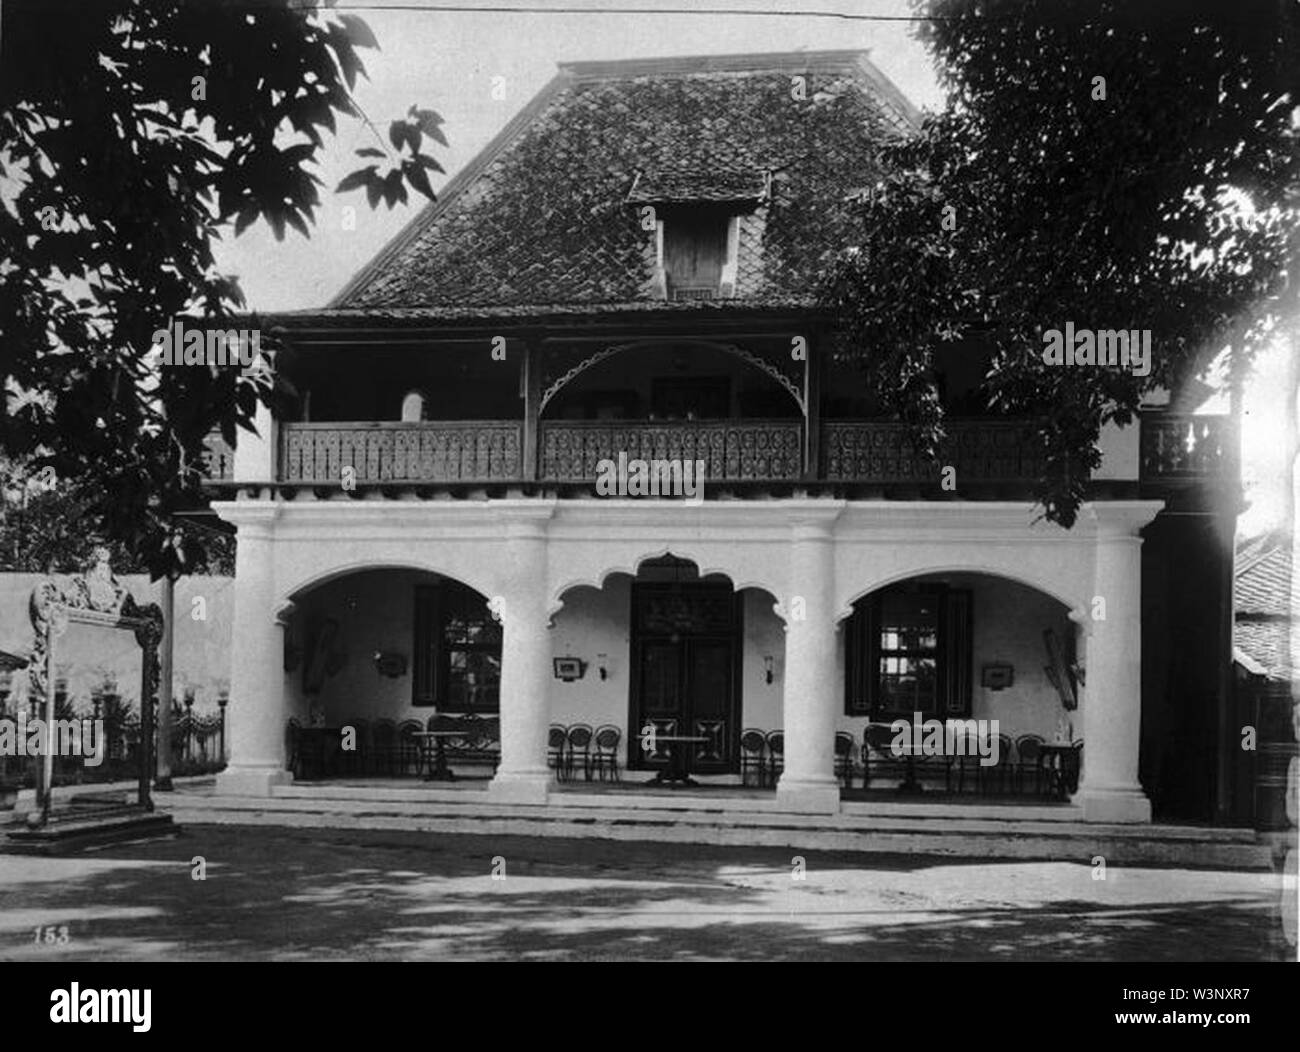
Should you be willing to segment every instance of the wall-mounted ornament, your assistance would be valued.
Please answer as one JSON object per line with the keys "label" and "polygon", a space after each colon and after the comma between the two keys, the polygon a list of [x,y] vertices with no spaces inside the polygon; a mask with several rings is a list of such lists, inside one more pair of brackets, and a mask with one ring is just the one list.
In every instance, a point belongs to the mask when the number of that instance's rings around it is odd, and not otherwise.
{"label": "wall-mounted ornament", "polygon": [[982,686],[994,691],[999,691],[1014,685],[1014,667],[1009,664],[983,664],[981,672],[981,682]]}
{"label": "wall-mounted ornament", "polygon": [[346,658],[339,648],[336,637],[339,631],[339,623],[331,618],[324,621],[317,629],[307,648],[307,655],[304,664],[304,693],[310,697],[319,694],[328,675],[332,675],[342,668]]}
{"label": "wall-mounted ornament", "polygon": [[283,656],[283,668],[285,672],[293,672],[301,662],[303,655],[303,649],[299,638],[300,626],[295,617],[297,611],[296,604],[289,600],[276,610],[275,619],[282,632]]}
{"label": "wall-mounted ornament", "polygon": [[1050,663],[1043,668],[1046,677],[1058,693],[1063,707],[1066,711],[1072,711],[1078,708],[1078,689],[1082,682],[1083,671],[1079,666],[1072,651],[1073,635],[1067,637],[1071,645],[1068,649],[1062,645],[1053,629],[1046,629],[1044,633],[1044,640]]}
{"label": "wall-mounted ornament", "polygon": [[765,680],[766,684],[772,684],[774,679],[774,659],[772,655],[765,655],[763,659]]}
{"label": "wall-mounted ornament", "polygon": [[598,673],[601,680],[604,681],[608,679],[608,668],[607,655],[603,653],[597,654],[598,669]]}
{"label": "wall-mounted ornament", "polygon": [[583,678],[586,668],[586,663],[577,657],[567,656],[563,657],[554,657],[553,664],[555,677],[565,682],[571,682]]}
{"label": "wall-mounted ornament", "polygon": [[399,678],[407,673],[408,664],[406,655],[395,652],[376,651],[373,656],[374,665],[379,674],[391,678]]}

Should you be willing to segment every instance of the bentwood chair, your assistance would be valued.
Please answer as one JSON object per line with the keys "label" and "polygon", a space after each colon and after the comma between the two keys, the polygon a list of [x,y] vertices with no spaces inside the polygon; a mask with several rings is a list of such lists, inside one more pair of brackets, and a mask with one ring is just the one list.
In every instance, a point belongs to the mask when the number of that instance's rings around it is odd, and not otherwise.
{"label": "bentwood chair", "polygon": [[997,763],[988,769],[989,778],[995,782],[999,793],[1006,792],[1010,785],[1014,774],[1013,759],[1013,741],[1009,735],[999,733],[996,737],[998,744]]}
{"label": "bentwood chair", "polygon": [[593,739],[595,750],[591,760],[592,766],[598,778],[602,781],[606,780],[607,774],[612,781],[621,781],[618,766],[618,750],[621,739],[621,729],[613,725],[604,725],[596,729]]}
{"label": "bentwood chair", "polygon": [[892,747],[896,735],[890,724],[872,723],[864,727],[861,754],[863,769],[863,787],[868,788],[872,779],[897,778],[901,779],[906,776],[907,768],[905,760],[894,755]]}
{"label": "bentwood chair", "polygon": [[589,724],[575,724],[569,727],[567,735],[566,778],[572,779],[576,765],[581,762],[585,780],[591,781],[592,775],[590,748],[594,732]]}
{"label": "bentwood chair", "polygon": [[554,770],[558,782],[566,779],[565,762],[565,750],[568,729],[565,725],[551,724],[548,731],[548,767]]}
{"label": "bentwood chair", "polygon": [[405,719],[398,726],[398,773],[404,775],[411,771],[417,776],[420,772],[421,753],[418,740],[412,736],[421,731],[422,727],[419,721],[414,719]]}
{"label": "bentwood chair", "polygon": [[853,784],[855,740],[852,734],[844,731],[837,731],[835,735],[835,777],[844,779],[845,787],[851,789]]}
{"label": "bentwood chair", "polygon": [[769,784],[775,785],[784,767],[784,730],[775,730],[768,733],[766,737],[766,743],[768,755],[768,772]]}
{"label": "bentwood chair", "polygon": [[760,787],[766,785],[766,737],[761,730],[750,728],[743,731],[740,738],[740,750],[742,785],[750,784],[750,773],[754,776],[754,784]]}
{"label": "bentwood chair", "polygon": [[1032,773],[1034,780],[1034,791],[1036,795],[1041,792],[1044,771],[1042,766],[1043,756],[1041,750],[1044,741],[1039,735],[1028,734],[1018,737],[1015,742],[1017,759],[1015,773],[1018,791],[1023,792],[1025,775]]}
{"label": "bentwood chair", "polygon": [[958,779],[957,793],[963,792],[968,776],[973,783],[977,795],[983,791],[986,779],[989,775],[988,769],[984,766],[980,752],[980,739],[976,733],[964,734],[960,740],[953,743],[958,751],[957,755],[948,757],[949,766],[956,766]]}
{"label": "bentwood chair", "polygon": [[373,757],[372,766],[375,773],[391,777],[395,768],[398,749],[397,727],[394,719],[382,718],[374,721],[371,730],[371,750]]}
{"label": "bentwood chair", "polygon": [[371,762],[371,731],[370,722],[363,718],[350,718],[343,721],[344,728],[352,727],[353,735],[352,748],[341,752],[339,759],[339,765],[342,772],[348,775],[363,775],[369,773]]}

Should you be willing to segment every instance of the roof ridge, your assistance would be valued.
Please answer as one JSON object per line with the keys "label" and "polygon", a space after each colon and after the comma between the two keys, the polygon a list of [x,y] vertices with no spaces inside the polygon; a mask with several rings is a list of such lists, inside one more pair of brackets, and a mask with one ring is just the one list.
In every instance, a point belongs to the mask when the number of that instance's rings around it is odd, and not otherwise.
{"label": "roof ridge", "polygon": [[557,67],[583,80],[602,79],[648,73],[762,72],[766,71],[805,68],[811,63],[851,65],[868,58],[871,49],[863,48],[791,51],[708,54],[558,62]]}

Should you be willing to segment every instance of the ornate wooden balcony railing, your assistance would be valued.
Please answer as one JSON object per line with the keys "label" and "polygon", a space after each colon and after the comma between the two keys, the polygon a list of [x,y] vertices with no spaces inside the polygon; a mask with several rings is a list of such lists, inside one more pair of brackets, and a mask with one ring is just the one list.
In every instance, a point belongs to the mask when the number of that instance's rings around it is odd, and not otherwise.
{"label": "ornate wooden balcony railing", "polygon": [[1194,415],[1147,411],[1141,415],[1141,447],[1140,474],[1143,481],[1195,481],[1232,475],[1235,461],[1233,446],[1234,435],[1231,418],[1225,415]]}
{"label": "ornate wooden balcony railing", "polygon": [[[522,421],[281,423],[277,480],[295,484],[338,485],[346,465],[354,466],[358,485],[517,482],[533,476],[525,464]],[[539,424],[537,478],[544,482],[595,482],[599,463],[626,454],[628,460],[704,460],[706,479],[715,482],[792,482],[811,477],[804,469],[801,420],[715,420],[709,421],[543,421]],[[905,426],[891,421],[823,421],[820,438],[821,469],[815,476],[828,482],[892,485],[930,484],[946,464],[956,468],[958,483],[1023,483],[1041,476],[1042,457],[1030,424],[1005,421],[949,420],[948,436],[936,461],[919,455]],[[1141,415],[1140,475],[1142,482],[1185,483],[1230,476],[1235,462],[1232,425],[1229,417],[1147,412]],[[214,433],[205,456],[213,482],[232,480],[233,451]]]}
{"label": "ornate wooden balcony railing", "polygon": [[284,423],[280,430],[279,481],[323,485],[339,485],[345,465],[354,467],[357,484],[483,482],[516,480],[521,477],[522,424],[517,421],[458,421],[410,423]]}
{"label": "ornate wooden balcony railing", "polygon": [[592,481],[597,477],[598,463],[603,460],[617,461],[620,453],[626,453],[628,460],[659,460],[704,461],[706,481],[775,481],[800,479],[802,471],[802,426],[799,420],[742,420],[738,421],[669,421],[657,422],[619,421],[542,422],[540,444],[541,455],[540,478],[552,481]]}
{"label": "ornate wooden balcony railing", "polygon": [[825,465],[825,480],[881,483],[928,483],[939,478],[942,466],[955,466],[958,483],[983,482],[1023,482],[1039,477],[1043,464],[1032,435],[1032,426],[1019,422],[950,420],[947,424],[947,438],[936,461],[924,457],[915,449],[906,426],[891,422],[856,422],[830,421],[823,425],[822,453]]}

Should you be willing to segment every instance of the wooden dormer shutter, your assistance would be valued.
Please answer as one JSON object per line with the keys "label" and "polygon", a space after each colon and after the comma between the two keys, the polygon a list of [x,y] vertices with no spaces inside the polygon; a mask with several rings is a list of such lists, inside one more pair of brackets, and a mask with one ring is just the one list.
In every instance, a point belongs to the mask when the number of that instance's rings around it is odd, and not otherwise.
{"label": "wooden dormer shutter", "polygon": [[729,217],[725,211],[715,208],[676,208],[664,216],[664,267],[670,298],[680,291],[695,291],[717,297],[726,258]]}

